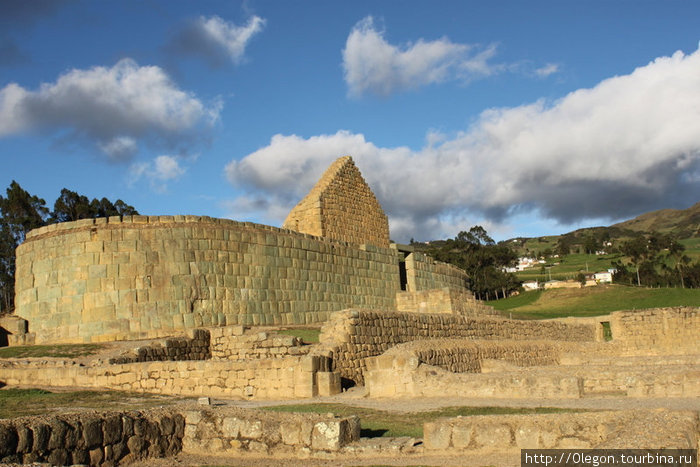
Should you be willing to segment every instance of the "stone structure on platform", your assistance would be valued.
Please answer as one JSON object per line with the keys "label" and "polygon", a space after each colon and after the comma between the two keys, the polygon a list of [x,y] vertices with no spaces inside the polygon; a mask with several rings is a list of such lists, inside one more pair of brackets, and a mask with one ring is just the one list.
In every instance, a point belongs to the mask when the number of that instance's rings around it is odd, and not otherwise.
{"label": "stone structure on platform", "polygon": [[291,230],[316,236],[358,244],[371,244],[386,248],[390,244],[388,219],[374,194],[363,178],[350,156],[345,156],[338,159],[328,168],[319,181],[301,202],[296,205],[286,218],[283,227]]}
{"label": "stone structure on platform", "polygon": [[283,228],[198,216],[131,216],[88,219],[51,225],[28,232],[26,241],[17,248],[16,289],[16,315],[29,323],[25,337],[13,337],[15,342],[36,343],[96,342],[166,337],[200,326],[309,324],[327,321],[331,313],[348,308],[396,310],[396,293],[448,287],[466,294],[466,274],[461,270],[390,242],[386,215],[349,155],[334,162],[311,192],[291,212]]}

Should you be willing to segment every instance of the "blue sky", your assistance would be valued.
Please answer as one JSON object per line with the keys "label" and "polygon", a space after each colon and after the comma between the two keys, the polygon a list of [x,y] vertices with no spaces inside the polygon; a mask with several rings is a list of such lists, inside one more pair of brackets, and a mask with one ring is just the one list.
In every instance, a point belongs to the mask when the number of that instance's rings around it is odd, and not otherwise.
{"label": "blue sky", "polygon": [[700,3],[688,1],[501,1],[404,1],[166,1],[4,0],[0,7],[0,185],[6,188],[13,179],[51,205],[64,187],[91,197],[121,198],[144,214],[195,214],[280,225],[289,209],[308,191],[333,159],[350,153],[389,215],[393,240],[446,238],[480,223],[497,239],[562,233],[583,226],[608,224],[654,209],[687,207],[700,200]]}

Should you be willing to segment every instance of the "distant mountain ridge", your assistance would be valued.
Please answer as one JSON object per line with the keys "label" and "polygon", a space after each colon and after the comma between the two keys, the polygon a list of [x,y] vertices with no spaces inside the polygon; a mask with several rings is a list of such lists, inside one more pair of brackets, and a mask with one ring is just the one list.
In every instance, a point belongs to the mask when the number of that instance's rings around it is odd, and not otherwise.
{"label": "distant mountain ridge", "polygon": [[611,227],[636,231],[649,232],[654,231],[664,233],[672,232],[681,238],[686,238],[696,236],[700,236],[700,201],[689,208],[683,210],[673,209],[665,209],[654,211],[640,215],[633,219],[612,225]]}
{"label": "distant mountain ridge", "polygon": [[669,235],[678,240],[693,238],[700,238],[700,201],[689,208],[685,209],[663,209],[642,214],[632,219],[606,227],[602,226],[582,228],[563,234],[528,238],[524,237],[513,238],[499,242],[508,245],[521,255],[530,255],[534,252],[538,254],[550,250],[553,254],[561,250],[560,246],[569,245],[564,250],[573,252],[590,250],[597,243],[602,250],[604,242],[612,241],[617,244],[641,235],[649,234],[653,232]]}

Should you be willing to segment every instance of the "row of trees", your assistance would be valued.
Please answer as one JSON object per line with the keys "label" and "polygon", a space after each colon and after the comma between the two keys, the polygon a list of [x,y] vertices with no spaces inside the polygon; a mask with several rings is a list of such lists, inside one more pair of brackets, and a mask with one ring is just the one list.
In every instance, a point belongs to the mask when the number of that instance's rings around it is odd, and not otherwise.
{"label": "row of trees", "polygon": [[520,288],[521,282],[513,273],[504,273],[502,268],[515,265],[518,259],[517,253],[507,245],[497,244],[493,240],[481,226],[474,226],[467,232],[462,231],[455,238],[432,244],[426,251],[429,255],[438,260],[452,264],[466,271],[468,275],[468,286],[478,299],[487,300],[491,299],[504,298]]}
{"label": "row of trees", "polygon": [[685,254],[685,246],[671,236],[655,233],[638,237],[624,243],[620,247],[620,251],[631,260],[631,264],[624,264],[621,260],[613,264],[617,271],[614,277],[614,281],[619,283],[653,287],[677,287],[700,288],[700,261],[691,265],[691,258]]}
{"label": "row of trees", "polygon": [[11,311],[14,305],[15,248],[25,240],[26,233],[33,229],[52,223],[99,217],[131,215],[138,215],[137,210],[120,199],[113,203],[106,198],[91,200],[84,196],[64,188],[55,202],[52,211],[47,207],[45,200],[30,194],[15,181],[12,182],[6,191],[6,196],[0,195],[0,312]]}

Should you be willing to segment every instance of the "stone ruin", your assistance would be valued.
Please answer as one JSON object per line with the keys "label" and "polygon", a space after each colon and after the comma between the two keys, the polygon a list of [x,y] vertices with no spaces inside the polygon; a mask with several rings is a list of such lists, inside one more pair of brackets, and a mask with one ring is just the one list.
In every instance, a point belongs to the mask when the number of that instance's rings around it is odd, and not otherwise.
{"label": "stone ruin", "polygon": [[24,338],[26,343],[70,343],[157,338],[203,326],[308,324],[326,322],[333,312],[348,308],[396,310],[398,293],[447,288],[467,295],[464,271],[398,245],[389,243],[388,219],[349,155],[334,162],[311,192],[291,212],[283,228],[198,216],[131,216],[90,219],[51,225],[30,231],[25,242],[17,248],[15,315],[29,322]]}
{"label": "stone ruin", "polygon": [[[0,422],[0,462],[46,461],[56,464],[112,465],[150,457],[207,452],[224,456],[275,455],[340,459],[384,455],[418,456],[439,453],[459,457],[497,452],[512,456],[514,466],[520,448],[668,447],[697,449],[700,436],[697,399],[700,394],[700,309],[691,307],[617,312],[602,317],[532,321],[508,320],[469,294],[465,272],[390,241],[387,218],[350,156],[335,161],[308,195],[291,211],[282,228],[195,216],[138,216],[89,220],[53,225],[32,231],[17,251],[17,315],[0,319],[0,326],[9,344],[134,341],[132,348],[106,361],[79,362],[69,359],[0,359],[0,382],[9,386],[85,387],[231,400],[304,399],[336,396],[351,385],[361,386],[369,399],[454,397],[488,401],[517,400],[571,406],[593,399],[609,410],[618,401],[671,401],[664,410],[614,410],[592,413],[447,418],[425,424],[423,444],[411,439],[396,440],[387,448],[360,437],[361,420],[354,417],[278,414],[228,407],[195,408],[26,418]],[[321,326],[320,343],[309,346],[298,338],[280,333],[280,329],[302,325]],[[645,435],[629,427],[637,420],[647,424]]]}

